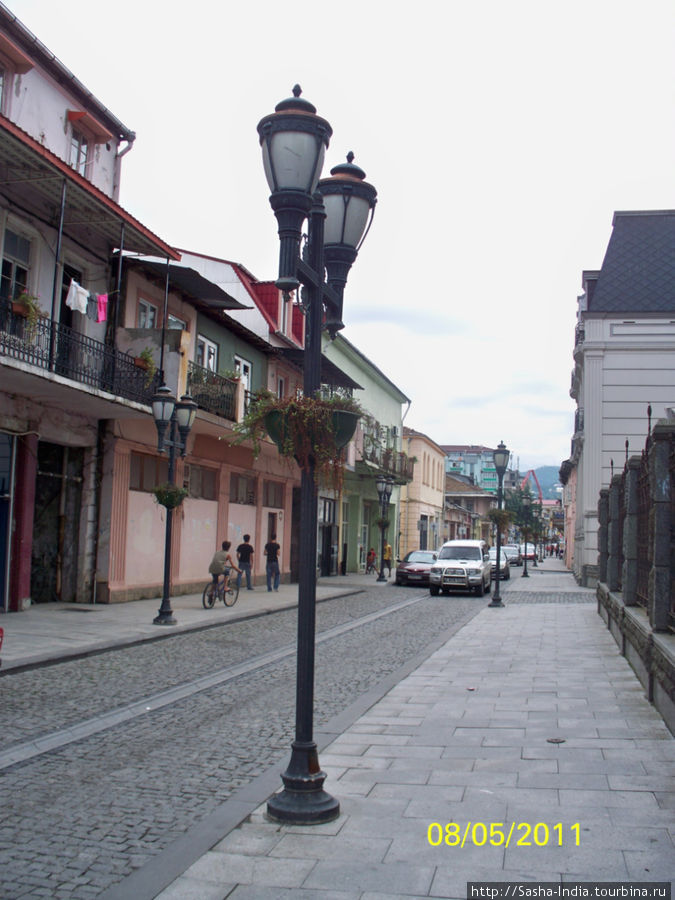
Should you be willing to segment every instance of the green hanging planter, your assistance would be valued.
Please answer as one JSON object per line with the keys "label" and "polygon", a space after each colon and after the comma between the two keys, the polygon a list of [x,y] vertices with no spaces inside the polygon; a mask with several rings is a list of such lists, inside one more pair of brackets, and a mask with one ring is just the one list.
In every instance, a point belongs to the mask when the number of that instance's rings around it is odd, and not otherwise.
{"label": "green hanging planter", "polygon": [[155,497],[156,502],[168,509],[174,509],[181,505],[183,501],[188,495],[188,491],[185,489],[176,485],[168,483],[164,483],[156,486],[152,491]]}

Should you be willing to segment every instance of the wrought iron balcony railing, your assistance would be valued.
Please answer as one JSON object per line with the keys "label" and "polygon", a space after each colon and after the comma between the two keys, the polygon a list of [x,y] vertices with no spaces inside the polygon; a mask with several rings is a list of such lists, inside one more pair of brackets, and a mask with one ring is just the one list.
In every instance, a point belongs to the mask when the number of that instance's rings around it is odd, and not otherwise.
{"label": "wrought iron balcony railing", "polygon": [[377,446],[371,443],[366,449],[365,445],[362,454],[362,460],[375,466],[385,474],[393,477],[398,481],[410,482],[413,478],[414,470],[414,460],[404,452]]}
{"label": "wrought iron balcony railing", "polygon": [[192,362],[188,362],[187,391],[201,409],[232,421],[237,421],[237,412],[236,397],[238,382],[234,380],[221,376]]}
{"label": "wrought iron balcony railing", "polygon": [[132,356],[114,349],[103,343],[81,334],[69,327],[39,316],[35,323],[12,311],[12,304],[6,300],[0,300],[0,354],[57,374],[80,384],[104,391],[119,397],[149,405],[153,394],[158,387],[158,375],[148,378],[148,373],[137,367]]}

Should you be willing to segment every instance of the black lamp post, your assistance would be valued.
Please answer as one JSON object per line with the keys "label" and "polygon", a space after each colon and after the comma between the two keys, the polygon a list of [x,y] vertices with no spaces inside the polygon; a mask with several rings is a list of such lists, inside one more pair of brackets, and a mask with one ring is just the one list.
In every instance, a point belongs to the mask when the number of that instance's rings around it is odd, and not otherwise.
{"label": "black lamp post", "polygon": [[[175,472],[175,456],[177,449],[185,457],[187,438],[194,421],[198,405],[188,395],[184,395],[178,403],[167,386],[163,385],[152,398],[152,409],[158,436],[158,450],[161,454],[167,446],[169,450],[168,463],[168,483],[174,486]],[[153,623],[160,625],[177,625],[170,604],[170,575],[172,532],[173,509],[167,506],[165,539],[163,592],[161,606]],[[169,427],[169,438],[164,437]]]}
{"label": "black lamp post", "polygon": [[522,577],[529,577],[527,570],[527,542],[531,503],[531,498],[529,494],[525,494],[522,498],[522,504],[524,511],[525,525],[524,532],[525,530],[524,557],[524,568]]}
{"label": "black lamp post", "polygon": [[[510,452],[501,441],[497,448],[493,453],[493,457],[498,480],[497,506],[499,512],[502,508],[503,488],[503,480],[508,464],[510,456]],[[501,523],[498,521],[497,528],[496,559],[496,569],[495,586],[492,599],[489,605],[491,607],[503,607],[504,605],[501,599],[500,592],[501,534]]]}
{"label": "black lamp post", "polygon": [[[322,323],[333,337],[342,327],[342,296],[350,266],[355,259],[373,214],[377,191],[365,181],[365,173],[348,158],[348,162],[331,170],[332,177],[318,181],[332,130],[328,122],[316,115],[316,107],[300,97],[301,89],[297,84],[292,97],[277,104],[275,112],[261,119],[258,130],[266,176],[271,192],[270,203],[277,219],[280,247],[278,289],[288,294],[303,284],[302,299],[306,316],[303,389],[305,396],[313,396],[320,388]],[[322,789],[326,774],[320,770],[317,748],[313,738],[317,524],[317,489],[314,468],[313,463],[301,473],[298,617],[295,733],[289,765],[282,775],[284,789],[268,800],[267,813],[276,821],[299,824],[316,824],[329,821],[339,816],[339,802]],[[308,219],[307,259],[299,255],[303,223]]]}
{"label": "black lamp post", "polygon": [[381,541],[380,554],[380,571],[377,582],[382,583],[387,583],[387,579],[384,575],[384,560],[385,538],[385,523],[390,499],[394,482],[392,477],[379,477],[376,483],[377,490],[380,502]]}
{"label": "black lamp post", "polygon": [[539,539],[540,523],[538,510],[534,509],[532,511],[532,540],[534,552],[533,553],[533,567],[538,567],[538,563],[537,559],[538,555],[538,543]]}

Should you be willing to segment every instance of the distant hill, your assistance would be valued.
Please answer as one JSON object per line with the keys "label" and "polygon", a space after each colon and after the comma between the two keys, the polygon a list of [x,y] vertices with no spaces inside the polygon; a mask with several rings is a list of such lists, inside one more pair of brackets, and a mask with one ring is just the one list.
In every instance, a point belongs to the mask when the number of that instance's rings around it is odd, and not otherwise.
{"label": "distant hill", "polygon": [[559,484],[559,467],[553,466],[544,466],[535,470],[538,479],[541,487],[544,499],[559,499],[560,493],[554,489],[554,485]]}

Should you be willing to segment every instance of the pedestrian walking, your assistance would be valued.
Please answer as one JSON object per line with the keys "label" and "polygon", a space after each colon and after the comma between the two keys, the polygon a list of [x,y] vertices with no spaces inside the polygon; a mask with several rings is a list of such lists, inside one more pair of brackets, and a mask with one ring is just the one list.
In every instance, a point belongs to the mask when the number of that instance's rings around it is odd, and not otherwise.
{"label": "pedestrian walking", "polygon": [[384,549],[382,563],[382,573],[386,567],[388,571],[388,577],[392,576],[391,575],[392,561],[392,548],[390,544],[386,542]]}
{"label": "pedestrian walking", "polygon": [[252,558],[254,553],[254,549],[250,543],[250,535],[246,533],[243,537],[243,542],[238,546],[236,551],[238,560],[240,567],[240,571],[237,577],[237,584],[240,589],[242,578],[242,573],[245,573],[247,590],[253,590],[252,581]]}
{"label": "pedestrian walking", "polygon": [[264,551],[266,558],[266,571],[267,589],[269,593],[271,590],[278,591],[280,576],[279,561],[278,557],[280,550],[280,546],[276,541],[276,534],[272,534],[269,542],[264,546]]}
{"label": "pedestrian walking", "polygon": [[376,573],[376,554],[374,548],[370,548],[367,554],[366,574]]}

